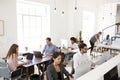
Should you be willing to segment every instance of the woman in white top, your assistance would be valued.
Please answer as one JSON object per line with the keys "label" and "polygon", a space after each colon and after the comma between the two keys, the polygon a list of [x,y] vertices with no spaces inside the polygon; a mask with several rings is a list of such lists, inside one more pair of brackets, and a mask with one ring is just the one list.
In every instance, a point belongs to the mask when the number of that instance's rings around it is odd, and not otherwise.
{"label": "woman in white top", "polygon": [[18,45],[16,44],[12,44],[12,45],[9,50],[6,57],[7,62],[11,71],[15,71],[17,67],[27,63],[28,62],[25,62],[21,64],[19,64],[17,63],[18,59]]}

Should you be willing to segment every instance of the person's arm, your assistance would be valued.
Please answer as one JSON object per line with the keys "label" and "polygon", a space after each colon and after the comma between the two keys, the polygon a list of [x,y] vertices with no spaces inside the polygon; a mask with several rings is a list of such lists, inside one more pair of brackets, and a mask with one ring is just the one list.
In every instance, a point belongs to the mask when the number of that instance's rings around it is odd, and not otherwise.
{"label": "person's arm", "polygon": [[97,65],[93,62],[91,62],[91,67],[95,67]]}
{"label": "person's arm", "polygon": [[58,48],[54,45],[53,44],[53,48],[51,53],[47,54],[49,56],[53,56],[53,53],[56,52],[57,52]]}
{"label": "person's arm", "polygon": [[95,65],[95,61],[94,63],[90,58],[91,57],[87,55],[88,59],[88,61],[92,62],[91,63],[91,67],[95,67],[96,63]]}
{"label": "person's arm", "polygon": [[67,71],[63,65],[62,63],[61,65],[62,69],[64,74],[70,79],[68,80],[73,80],[72,76],[70,75],[68,71]]}
{"label": "person's arm", "polygon": [[49,66],[46,71],[48,80],[54,80],[52,76],[51,70]]}
{"label": "person's arm", "polygon": [[15,54],[13,54],[12,59],[13,57],[13,62],[17,68],[19,66],[17,62],[18,58],[19,57]]}
{"label": "person's arm", "polygon": [[74,79],[70,76],[69,75],[69,80],[73,80]]}
{"label": "person's arm", "polygon": [[95,35],[96,41],[97,45],[99,41],[98,35]]}
{"label": "person's arm", "polygon": [[47,56],[54,56],[52,55],[54,54],[51,53],[47,54]]}
{"label": "person's arm", "polygon": [[45,45],[42,51],[42,54],[44,54],[46,47],[46,45]]}
{"label": "person's arm", "polygon": [[13,54],[13,61],[16,67],[18,67],[28,63],[29,62],[24,62],[20,64],[18,64],[18,56],[15,54]]}

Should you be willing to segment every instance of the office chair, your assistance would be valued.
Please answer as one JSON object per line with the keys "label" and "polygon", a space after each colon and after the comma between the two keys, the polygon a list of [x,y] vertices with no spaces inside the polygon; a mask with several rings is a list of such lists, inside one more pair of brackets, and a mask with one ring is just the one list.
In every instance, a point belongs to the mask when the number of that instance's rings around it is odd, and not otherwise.
{"label": "office chair", "polygon": [[21,74],[22,70],[19,68],[14,71],[10,71],[10,70],[8,65],[9,64],[4,61],[0,61],[0,77],[3,77],[4,79],[5,80],[20,80],[21,76]]}

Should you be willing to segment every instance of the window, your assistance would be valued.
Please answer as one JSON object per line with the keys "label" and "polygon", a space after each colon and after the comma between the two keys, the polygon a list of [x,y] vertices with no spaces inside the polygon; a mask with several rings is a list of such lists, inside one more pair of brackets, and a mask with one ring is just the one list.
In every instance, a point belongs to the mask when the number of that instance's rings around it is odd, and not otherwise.
{"label": "window", "polygon": [[25,2],[26,1],[22,2],[17,2],[17,20],[18,24],[17,22],[18,30],[18,37],[19,51],[21,52],[25,51],[25,47],[28,47],[28,50],[31,51],[35,50],[36,49],[40,49],[40,44],[43,44],[43,41],[45,41],[45,38],[49,36],[50,36],[50,20],[49,22],[50,18],[50,9],[48,5],[37,3],[29,2]]}

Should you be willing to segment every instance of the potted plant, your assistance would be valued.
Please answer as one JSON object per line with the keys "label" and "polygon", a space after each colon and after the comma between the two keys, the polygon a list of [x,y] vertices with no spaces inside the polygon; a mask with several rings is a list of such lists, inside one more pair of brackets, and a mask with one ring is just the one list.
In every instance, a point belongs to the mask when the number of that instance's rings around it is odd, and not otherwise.
{"label": "potted plant", "polygon": [[83,41],[82,40],[82,31],[80,31],[79,34],[79,42]]}

